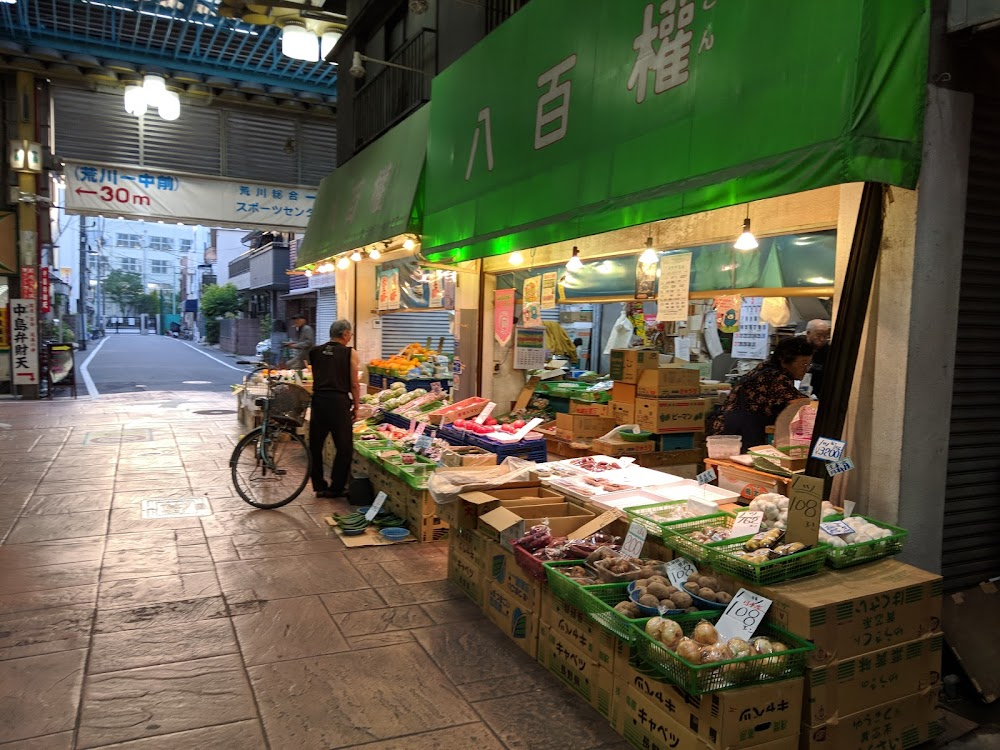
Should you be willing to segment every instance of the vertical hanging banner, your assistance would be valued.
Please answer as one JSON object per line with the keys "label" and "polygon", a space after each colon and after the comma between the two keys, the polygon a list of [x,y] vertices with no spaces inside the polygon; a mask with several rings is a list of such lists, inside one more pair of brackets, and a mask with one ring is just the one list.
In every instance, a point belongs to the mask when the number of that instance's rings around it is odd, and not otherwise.
{"label": "vertical hanging banner", "polygon": [[15,385],[37,385],[39,381],[39,374],[37,328],[37,314],[36,301],[32,299],[13,299],[10,303],[11,342],[13,346],[13,381]]}
{"label": "vertical hanging banner", "polygon": [[33,266],[23,266],[20,270],[20,286],[22,298],[34,300],[37,296],[37,269]]}
{"label": "vertical hanging banner", "polygon": [[656,298],[656,279],[658,268],[657,263],[648,263],[636,262],[636,268],[635,291],[635,299],[640,301],[647,300],[651,300]]}
{"label": "vertical hanging banner", "polygon": [[9,349],[10,343],[8,322],[8,308],[5,306],[0,307],[0,351]]}
{"label": "vertical hanging banner", "polygon": [[439,308],[443,306],[444,292],[444,286],[442,282],[442,272],[438,270],[432,273],[428,283],[429,289],[429,308]]}
{"label": "vertical hanging banner", "polygon": [[514,328],[515,289],[497,289],[494,293],[494,333],[497,343],[506,347],[510,342]]}
{"label": "vertical hanging banner", "polygon": [[558,273],[556,271],[544,273],[542,277],[541,304],[541,309],[552,309],[556,307],[556,290]]}
{"label": "vertical hanging banner", "polygon": [[381,269],[378,273],[378,310],[398,310],[400,306],[399,268],[393,268],[391,269]]}
{"label": "vertical hanging banner", "polygon": [[543,323],[541,319],[541,295],[542,277],[538,275],[525,279],[522,289],[522,326],[527,327],[542,327]]}
{"label": "vertical hanging banner", "polygon": [[515,350],[514,369],[523,369],[532,370],[542,368],[546,362],[544,338],[544,329],[531,329],[518,327],[515,332]]}
{"label": "vertical hanging banner", "polygon": [[686,321],[688,317],[688,301],[691,267],[691,253],[668,254],[660,259],[660,270],[659,289],[657,299],[657,320],[663,322]]}
{"label": "vertical hanging banner", "polygon": [[739,326],[733,338],[732,355],[734,359],[745,359],[762,360],[767,359],[769,352],[769,325],[760,321],[760,315],[763,303],[763,297],[743,297],[740,308]]}
{"label": "vertical hanging banner", "polygon": [[39,303],[41,313],[47,313],[51,311],[51,293],[50,270],[46,265],[39,268],[39,294],[40,298]]}

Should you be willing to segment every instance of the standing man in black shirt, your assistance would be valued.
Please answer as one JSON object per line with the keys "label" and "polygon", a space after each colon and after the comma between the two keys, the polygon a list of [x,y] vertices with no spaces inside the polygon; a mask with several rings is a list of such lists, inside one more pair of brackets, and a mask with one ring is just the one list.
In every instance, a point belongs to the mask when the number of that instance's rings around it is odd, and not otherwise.
{"label": "standing man in black shirt", "polygon": [[[330,341],[308,351],[308,361],[312,365],[313,383],[309,437],[312,466],[311,483],[316,496],[323,498],[346,498],[348,481],[353,451],[353,437],[352,428],[360,398],[359,367],[357,353],[349,344],[352,338],[352,326],[348,320],[337,320],[330,327]],[[324,477],[323,448],[328,433],[332,438],[336,452],[328,485]]]}

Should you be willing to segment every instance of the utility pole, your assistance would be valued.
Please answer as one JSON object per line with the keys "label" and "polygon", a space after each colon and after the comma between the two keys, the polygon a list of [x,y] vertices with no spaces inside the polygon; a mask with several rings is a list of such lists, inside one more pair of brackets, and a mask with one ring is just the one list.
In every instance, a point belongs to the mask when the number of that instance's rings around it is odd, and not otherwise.
{"label": "utility pole", "polygon": [[79,265],[78,316],[78,346],[81,351],[87,350],[86,296],[89,286],[87,276],[87,230],[85,217],[81,215],[79,219]]}

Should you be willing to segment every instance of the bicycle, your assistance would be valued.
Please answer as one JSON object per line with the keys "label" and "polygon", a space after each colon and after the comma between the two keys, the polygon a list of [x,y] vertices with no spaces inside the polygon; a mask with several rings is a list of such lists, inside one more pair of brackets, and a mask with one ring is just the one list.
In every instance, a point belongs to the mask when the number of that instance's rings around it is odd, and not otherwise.
{"label": "bicycle", "polygon": [[[261,425],[242,437],[236,446],[230,459],[231,474],[235,489],[243,500],[254,507],[262,509],[275,509],[290,503],[303,491],[310,477],[311,465],[310,453],[302,437],[296,432],[303,425],[302,418],[311,399],[307,390],[295,384],[280,382],[273,376],[263,377],[265,392],[255,396],[254,403],[262,412]],[[249,364],[257,366],[244,378],[244,386],[251,394],[261,386],[253,381],[253,376],[269,367],[266,363],[241,360],[236,364]]]}

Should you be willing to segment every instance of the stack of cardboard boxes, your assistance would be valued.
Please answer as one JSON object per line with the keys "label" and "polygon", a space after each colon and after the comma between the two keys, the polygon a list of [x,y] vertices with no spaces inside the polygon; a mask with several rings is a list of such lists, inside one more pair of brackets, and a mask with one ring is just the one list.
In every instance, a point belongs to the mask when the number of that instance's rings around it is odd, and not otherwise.
{"label": "stack of cardboard boxes", "polygon": [[614,381],[611,404],[612,414],[617,424],[638,424],[641,429],[654,433],[653,450],[660,454],[658,464],[669,465],[699,462],[703,457],[705,419],[709,402],[701,396],[700,371],[682,363],[661,364],[659,355],[656,351],[622,349],[612,350],[610,364],[611,376]]}

